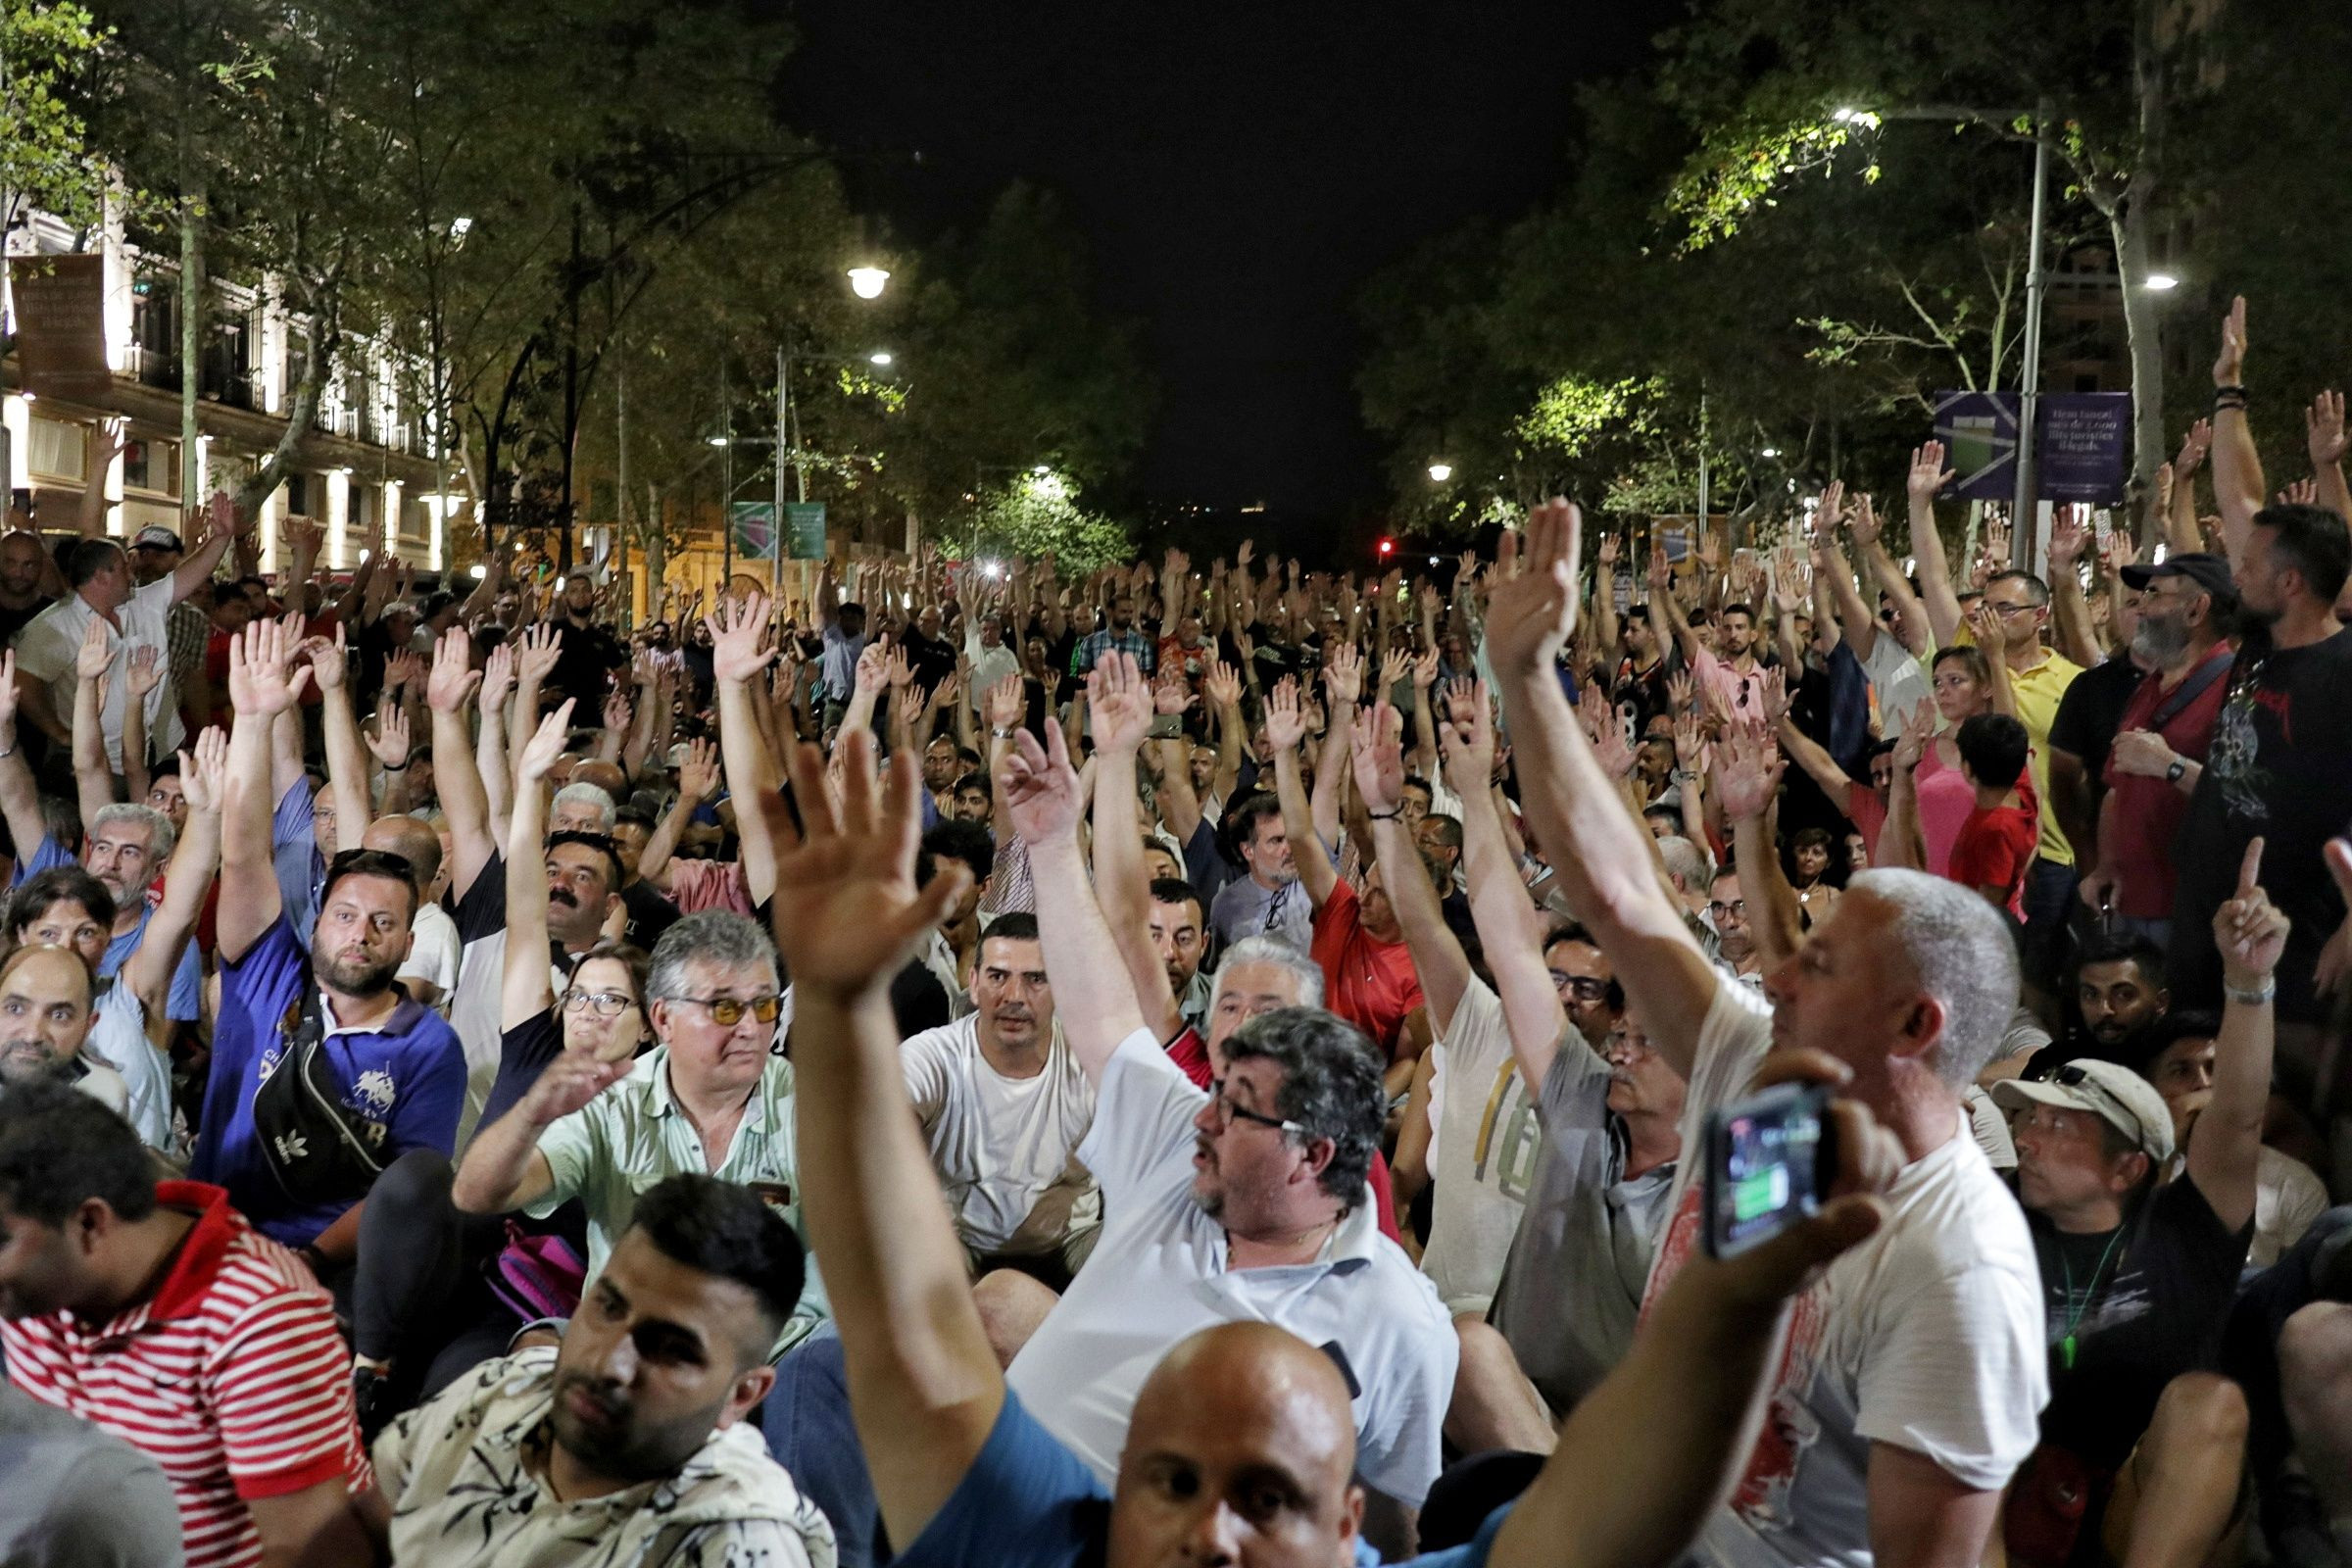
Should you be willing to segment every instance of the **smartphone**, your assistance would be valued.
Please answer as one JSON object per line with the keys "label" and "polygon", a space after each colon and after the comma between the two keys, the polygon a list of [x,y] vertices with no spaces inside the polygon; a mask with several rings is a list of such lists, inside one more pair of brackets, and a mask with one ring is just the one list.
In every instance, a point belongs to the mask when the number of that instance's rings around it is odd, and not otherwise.
{"label": "smartphone", "polygon": [[1731,1257],[1764,1242],[1819,1209],[1827,1173],[1835,1168],[1827,1114],[1831,1093],[1825,1086],[1780,1085],[1709,1112],[1704,1127],[1704,1246],[1710,1257]]}

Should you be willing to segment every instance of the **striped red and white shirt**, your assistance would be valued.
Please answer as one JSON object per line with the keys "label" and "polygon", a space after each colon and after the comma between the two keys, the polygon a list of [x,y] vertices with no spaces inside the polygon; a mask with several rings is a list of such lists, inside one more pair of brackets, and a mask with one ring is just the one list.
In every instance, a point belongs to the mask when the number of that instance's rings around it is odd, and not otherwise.
{"label": "striped red and white shirt", "polygon": [[189,1181],[157,1185],[158,1203],[193,1212],[197,1218],[153,1296],[93,1328],[67,1311],[0,1323],[9,1380],[39,1400],[82,1416],[155,1458],[175,1491],[190,1568],[244,1568],[261,1560],[263,1546],[246,1501],[287,1495],[336,1478],[356,1493],[370,1479],[355,1417],[349,1353],[337,1332],[330,1298],[291,1251],[253,1231],[220,1188]]}

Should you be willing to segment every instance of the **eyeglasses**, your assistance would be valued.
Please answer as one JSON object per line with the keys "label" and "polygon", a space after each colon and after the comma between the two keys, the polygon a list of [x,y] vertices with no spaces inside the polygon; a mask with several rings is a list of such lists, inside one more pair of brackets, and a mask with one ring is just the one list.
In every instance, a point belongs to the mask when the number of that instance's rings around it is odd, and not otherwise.
{"label": "eyeglasses", "polygon": [[615,1017],[636,1004],[635,999],[625,994],[610,991],[586,992],[566,991],[562,1001],[564,1010],[575,1013],[592,1007],[597,1016],[608,1018]]}
{"label": "eyeglasses", "polygon": [[1305,1137],[1305,1129],[1297,1122],[1264,1114],[1240,1104],[1231,1098],[1224,1079],[1215,1079],[1209,1085],[1211,1104],[1216,1107],[1220,1119],[1229,1123],[1236,1119]]}
{"label": "eyeglasses", "polygon": [[1717,919],[1734,918],[1744,920],[1746,916],[1746,909],[1744,898],[1729,903],[1711,901],[1707,906],[1711,915]]}
{"label": "eyeglasses", "polygon": [[773,1022],[780,1013],[781,1000],[778,995],[768,994],[750,999],[682,997],[673,1000],[692,1004],[707,1008],[714,1022],[723,1027],[731,1027],[740,1022],[748,1010],[760,1022]]}
{"label": "eyeglasses", "polygon": [[1590,977],[1574,976],[1552,969],[1548,974],[1555,990],[1565,991],[1581,1001],[1593,1002],[1603,1000],[1607,993],[1607,982]]}
{"label": "eyeglasses", "polygon": [[2078,1064],[2067,1063],[2051,1071],[2050,1080],[2069,1088],[2086,1091],[2103,1103],[2130,1120],[2135,1147],[2145,1150],[2147,1145],[2146,1126],[2132,1108]]}

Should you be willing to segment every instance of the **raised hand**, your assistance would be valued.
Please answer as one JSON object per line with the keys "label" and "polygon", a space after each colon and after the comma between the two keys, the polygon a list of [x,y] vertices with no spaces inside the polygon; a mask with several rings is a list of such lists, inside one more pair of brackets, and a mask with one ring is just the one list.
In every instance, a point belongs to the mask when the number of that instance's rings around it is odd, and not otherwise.
{"label": "raised hand", "polygon": [[1087,693],[1097,753],[1131,756],[1138,752],[1151,727],[1153,706],[1151,690],[1132,656],[1114,651],[1103,655],[1088,677]]}
{"label": "raised hand", "polygon": [[518,658],[518,677],[535,685],[541,685],[554,670],[560,657],[562,637],[560,631],[552,625],[543,623],[529,627],[523,634]]}
{"label": "raised hand", "polygon": [[2194,422],[2185,435],[2174,464],[2176,482],[2186,482],[2204,460],[2210,449],[2212,436],[2210,418],[2200,418]]}
{"label": "raised hand", "polygon": [[228,736],[220,726],[209,726],[198,736],[193,755],[185,751],[177,753],[179,775],[186,804],[192,813],[217,813],[224,803],[228,757]]}
{"label": "raised hand", "polygon": [[913,671],[910,661],[903,645],[894,645],[889,648],[885,658],[885,674],[887,682],[894,692],[901,694],[912,683]]}
{"label": "raised hand", "polygon": [[404,709],[395,703],[380,709],[375,716],[373,732],[363,731],[363,738],[371,753],[385,769],[397,771],[406,766],[412,751],[411,725]]}
{"label": "raised hand", "polygon": [[687,743],[688,751],[679,770],[679,788],[681,796],[697,802],[707,802],[715,796],[720,782],[722,766],[718,746],[708,738],[699,738]]}
{"label": "raised hand", "polygon": [[603,706],[602,715],[605,729],[613,733],[625,733],[629,728],[634,710],[626,689],[617,687],[606,696]]}
{"label": "raised hand", "polygon": [[878,696],[889,684],[889,637],[884,633],[860,652],[854,672],[854,680],[858,693]]}
{"label": "raised hand", "polygon": [[2273,905],[2259,883],[2265,840],[2256,836],[2245,849],[2235,895],[2217,909],[2213,922],[2215,938],[2223,959],[2226,984],[2233,989],[2256,990],[2271,982],[2292,925],[2287,915]]}
{"label": "raised hand", "polygon": [[1896,746],[1891,755],[1892,765],[1899,770],[1908,771],[1916,768],[1923,760],[1927,748],[1934,742],[1936,713],[1933,704],[1923,702],[1915,705],[1903,723]]}
{"label": "raised hand", "polygon": [[296,663],[297,642],[280,622],[266,616],[250,623],[231,640],[229,648],[229,690],[234,710],[241,715],[271,717],[294,707],[313,672],[312,666]]}
{"label": "raised hand", "polygon": [[515,682],[515,667],[514,652],[510,644],[502,641],[487,657],[479,690],[480,706],[483,711],[502,711],[513,693]]}
{"label": "raised hand", "polygon": [[1932,439],[1914,450],[1906,480],[1906,492],[1914,503],[1931,502],[1954,478],[1954,470],[1944,468],[1945,450],[1941,442]]}
{"label": "raised hand", "polygon": [[13,735],[13,727],[18,710],[19,693],[16,671],[16,657],[13,649],[0,649],[0,734]]}
{"label": "raised hand", "polygon": [[2005,617],[1982,599],[1968,607],[1966,619],[1978,644],[1988,658],[2000,658],[2006,645],[2007,630]]}
{"label": "raised hand", "polygon": [[1241,679],[1235,668],[1221,660],[1212,658],[1204,673],[1203,690],[1210,705],[1220,710],[1239,704],[1241,693]]}
{"label": "raised hand", "polygon": [[2306,412],[2307,447],[2315,470],[2340,462],[2346,453],[2347,445],[2344,393],[2325,390],[2318,394]]}
{"label": "raised hand", "polygon": [[338,621],[332,637],[315,636],[303,639],[299,648],[300,656],[310,662],[317,687],[321,692],[340,690],[345,686],[348,669],[346,637],[343,625]]}
{"label": "raised hand", "polygon": [[107,675],[112,660],[112,639],[109,627],[104,617],[93,615],[87,624],[76,652],[75,672],[79,680],[97,680]]}
{"label": "raised hand", "polygon": [[1010,729],[1020,725],[1026,707],[1024,683],[1019,674],[1007,674],[992,684],[985,696],[986,716],[992,728]]}
{"label": "raised hand", "polygon": [[711,638],[714,679],[732,685],[748,684],[777,657],[775,648],[764,646],[769,628],[769,603],[765,595],[755,592],[738,603],[721,598],[704,623]]}
{"label": "raised hand", "polygon": [[2243,296],[2236,296],[2222,325],[2219,348],[2212,372],[2216,387],[2242,385],[2244,360],[2248,344],[2246,301]]}
{"label": "raised hand", "polygon": [[1811,567],[1792,546],[1784,543],[1774,549],[1773,599],[1777,610],[1783,616],[1792,616],[1799,612],[1809,597],[1811,589]]}
{"label": "raised hand", "polygon": [[2278,493],[2277,500],[2280,505],[2316,505],[2318,492],[2316,481],[2308,477],[2292,480]]}
{"label": "raised hand", "polygon": [[1695,681],[1689,669],[1677,669],[1668,675],[1666,684],[1671,707],[1679,713],[1696,714],[1698,710]]}
{"label": "raised hand", "polygon": [[2048,565],[2053,574],[2073,569],[2082,555],[2090,536],[2075,508],[2065,507],[2055,512],[2047,549]]}
{"label": "raised hand", "polygon": [[1327,700],[1335,705],[1342,703],[1355,704],[1360,700],[1363,674],[1363,662],[1360,650],[1352,643],[1340,643],[1334,649],[1322,672]]}
{"label": "raised hand", "polygon": [[1827,535],[1833,533],[1838,525],[1843,507],[1844,487],[1841,480],[1833,479],[1827,483],[1812,515],[1811,528],[1816,535]]}
{"label": "raised hand", "polygon": [[1764,669],[1760,695],[1764,720],[1767,724],[1776,725],[1789,712],[1790,701],[1786,670],[1783,666],[1775,665]]}
{"label": "raised hand", "polygon": [[634,1061],[626,1055],[611,1061],[601,1060],[589,1053],[565,1051],[545,1066],[518,1107],[528,1125],[543,1129],[583,1108],[608,1088],[629,1074]]}
{"label": "raised hand", "polygon": [[[460,712],[484,677],[470,668],[470,639],[464,628],[454,628],[436,639],[433,662],[427,678],[426,697],[428,708],[437,712]],[[497,662],[495,653],[490,662]]]}
{"label": "raised hand", "polygon": [[1759,725],[1737,723],[1729,727],[1715,749],[1713,763],[1717,798],[1727,815],[1738,821],[1761,816],[1773,801],[1786,767],[1776,745]]}
{"label": "raised hand", "polygon": [[1709,750],[1700,720],[1695,713],[1684,712],[1674,716],[1673,742],[1678,765],[1685,770],[1701,771],[1706,765]]}
{"label": "raised hand", "polygon": [[1423,652],[1413,660],[1412,684],[1417,694],[1422,694],[1421,700],[1426,700],[1426,695],[1434,686],[1441,671],[1441,660],[1438,651],[1434,647]]}
{"label": "raised hand", "polygon": [[1153,710],[1158,716],[1180,715],[1193,706],[1196,700],[1187,685],[1179,666],[1164,671],[1152,688]]}
{"label": "raised hand", "polygon": [[1444,774],[1453,792],[1468,798],[1489,787],[1494,771],[1495,748],[1489,692],[1484,682],[1458,677],[1446,686],[1446,719],[1441,728]]}
{"label": "raised hand", "polygon": [[1367,811],[1376,817],[1393,815],[1401,808],[1403,781],[1401,745],[1402,717],[1396,709],[1384,699],[1375,706],[1369,723],[1355,725],[1350,736],[1353,775]]}
{"label": "raised hand", "polygon": [[1876,514],[1874,500],[1868,493],[1857,495],[1854,507],[1846,521],[1847,530],[1857,552],[1866,552],[1879,545],[1883,536],[1883,525]]}
{"label": "raised hand", "polygon": [[1082,806],[1077,775],[1071,765],[1060,724],[1046,725],[1047,743],[1041,748],[1033,734],[1020,730],[999,760],[995,774],[995,785],[1018,835],[1031,846],[1075,838]]}
{"label": "raised hand", "polygon": [[1378,695],[1387,699],[1407,677],[1413,656],[1402,650],[1392,648],[1383,655]]}
{"label": "raised hand", "polygon": [[565,748],[575,700],[567,698],[552,712],[545,717],[525,745],[516,765],[518,781],[525,786],[535,786],[545,779]]}
{"label": "raised hand", "polygon": [[395,651],[388,655],[385,662],[383,688],[384,694],[391,695],[409,688],[421,678],[423,668],[421,660],[413,652],[404,649]]}
{"label": "raised hand", "polygon": [[1526,569],[1496,585],[1490,597],[1487,647],[1494,667],[1528,671],[1544,669],[1575,630],[1581,559],[1581,512],[1574,504],[1556,497],[1530,510],[1524,555]]}
{"label": "raised hand", "polygon": [[1298,684],[1294,677],[1285,676],[1266,697],[1265,725],[1269,744],[1278,752],[1294,749],[1304,739],[1305,727]]}

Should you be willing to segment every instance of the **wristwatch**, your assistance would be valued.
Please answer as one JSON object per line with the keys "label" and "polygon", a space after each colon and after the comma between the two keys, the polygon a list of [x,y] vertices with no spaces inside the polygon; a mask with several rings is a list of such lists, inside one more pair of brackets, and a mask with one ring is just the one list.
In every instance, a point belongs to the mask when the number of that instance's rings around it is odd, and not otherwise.
{"label": "wristwatch", "polygon": [[1017,732],[1016,728],[1001,726],[992,726],[990,732],[993,738],[1004,740],[1012,740]]}
{"label": "wristwatch", "polygon": [[2178,784],[2184,775],[2188,764],[2185,759],[2176,757],[2165,771],[2165,778],[2168,784]]}

